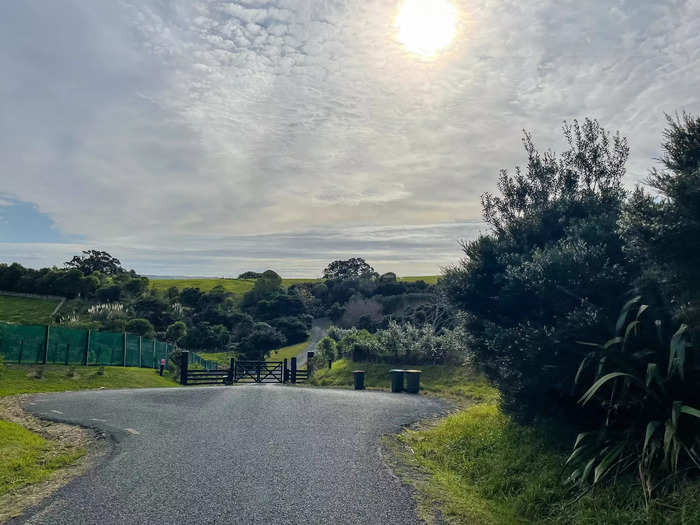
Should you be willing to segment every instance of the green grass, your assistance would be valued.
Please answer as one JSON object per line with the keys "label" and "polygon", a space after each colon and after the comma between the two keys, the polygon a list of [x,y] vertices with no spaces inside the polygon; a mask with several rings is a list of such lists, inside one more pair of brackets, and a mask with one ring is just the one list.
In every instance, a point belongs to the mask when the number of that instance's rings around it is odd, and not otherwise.
{"label": "green grass", "polygon": [[15,423],[0,420],[0,497],[10,491],[29,484],[45,480],[50,477],[52,472],[73,462],[86,453],[83,448],[66,450]]}
{"label": "green grass", "polygon": [[417,431],[406,430],[399,438],[407,446],[403,454],[405,460],[431,475],[418,484],[423,511],[437,505],[444,516],[457,523],[484,524],[550,523],[559,524],[593,524],[700,523],[700,484],[687,484],[678,492],[654,503],[647,515],[641,491],[633,478],[623,480],[615,487],[601,487],[589,492],[578,501],[574,501],[576,494],[561,484],[560,474],[568,447],[560,445],[569,440],[554,440],[561,432],[549,428],[522,426],[501,413],[494,403],[478,405],[459,412],[443,420],[435,427]]}
{"label": "green grass", "polygon": [[439,277],[439,275],[431,275],[429,276],[414,276],[398,277],[399,281],[413,282],[417,281],[422,280],[428,284],[436,284]]}
{"label": "green grass", "polygon": [[[281,361],[285,358],[289,359],[296,356],[307,346],[309,341],[308,340],[298,344],[280,348],[271,352],[266,359],[268,361]],[[216,361],[221,367],[230,368],[230,361],[231,357],[235,357],[235,352],[201,353],[200,351],[198,354],[205,359]]]}
{"label": "green grass", "polygon": [[235,357],[235,352],[217,352],[207,353],[197,352],[198,355],[207,360],[213,361],[218,363],[220,367],[226,368],[230,368],[230,361],[231,357]]}
{"label": "green grass", "polygon": [[0,321],[29,324],[45,324],[49,322],[51,314],[58,304],[57,300],[0,295]]}
{"label": "green grass", "polygon": [[[150,279],[151,287],[160,291],[164,291],[173,286],[177,287],[180,291],[186,288],[198,288],[203,292],[207,292],[220,285],[227,291],[237,295],[241,295],[253,288],[255,280],[248,280],[228,278],[189,278],[185,279]],[[287,287],[291,285],[306,282],[317,282],[322,279],[302,278],[282,279],[283,286]]]}
{"label": "green grass", "polygon": [[[181,290],[185,288],[199,288],[202,292],[207,292],[220,285],[227,291],[239,295],[241,295],[253,288],[255,280],[245,280],[229,278],[189,278],[185,279],[150,279],[152,288],[160,291],[164,291],[173,286]],[[319,282],[323,279],[315,278],[284,278],[282,281],[283,286],[287,287],[295,284],[309,282]],[[398,278],[402,281],[413,282],[419,280],[423,280],[429,284],[435,284],[439,276],[436,275],[432,276],[411,276]]]}
{"label": "green grass", "polygon": [[[91,389],[102,387],[107,388],[134,388],[178,386],[173,379],[169,377],[167,370],[162,378],[155,370],[142,368],[120,367],[104,367],[104,375],[98,375],[99,367],[70,367],[59,365],[11,365],[7,364],[0,371],[0,396],[28,393]],[[43,369],[43,374],[41,378],[35,378],[35,372]],[[74,374],[69,374],[70,370],[74,370]]]}
{"label": "green grass", "polygon": [[227,291],[239,295],[241,295],[252,289],[255,281],[253,280],[227,279],[225,278],[202,278],[198,279],[150,279],[151,287],[160,291],[164,291],[173,286],[177,287],[181,291],[186,288],[198,288],[203,292],[209,292],[215,287],[220,285]]}
{"label": "green grass", "polygon": [[358,369],[365,370],[365,386],[370,389],[390,390],[390,380],[389,369],[398,368],[418,369],[422,371],[420,382],[422,392],[426,393],[437,394],[448,397],[481,401],[494,401],[497,397],[497,392],[486,383],[485,379],[476,375],[465,366],[431,365],[416,366],[412,365],[396,365],[380,363],[360,363],[344,359],[333,362],[331,369],[323,368],[315,371],[310,382],[317,386],[353,387],[353,370]]}
{"label": "green grass", "polygon": [[268,361],[281,361],[286,358],[290,359],[297,356],[308,344],[309,340],[300,343],[280,348],[271,352],[266,359]]}

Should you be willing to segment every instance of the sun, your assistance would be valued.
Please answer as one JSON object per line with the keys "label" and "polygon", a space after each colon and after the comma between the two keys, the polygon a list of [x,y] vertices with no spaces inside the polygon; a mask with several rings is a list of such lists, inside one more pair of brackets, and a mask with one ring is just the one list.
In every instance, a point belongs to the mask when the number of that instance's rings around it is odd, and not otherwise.
{"label": "sun", "polygon": [[403,0],[396,19],[396,25],[398,29],[398,38],[409,51],[425,56],[432,56],[449,45],[455,37],[457,21],[457,9],[449,0]]}

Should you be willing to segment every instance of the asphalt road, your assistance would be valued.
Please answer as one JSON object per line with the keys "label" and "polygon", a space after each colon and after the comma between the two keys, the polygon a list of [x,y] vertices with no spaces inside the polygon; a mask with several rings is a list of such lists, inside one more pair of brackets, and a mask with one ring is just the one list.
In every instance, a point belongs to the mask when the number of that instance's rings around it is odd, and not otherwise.
{"label": "asphalt road", "polygon": [[445,408],[437,401],[412,395],[305,388],[277,385],[244,385],[228,387],[193,387],[166,389],[91,391],[39,395],[30,399],[25,409],[43,417],[85,425],[109,432],[116,439],[112,455],[84,476],[75,479],[38,507],[30,510],[18,523],[45,524],[141,524],[182,523],[211,524],[238,523],[409,524],[419,522],[409,488],[401,484],[383,463],[378,449],[381,435],[398,431],[401,426],[438,413]]}
{"label": "asphalt road", "polygon": [[321,339],[326,335],[330,326],[330,318],[317,318],[312,321],[311,335],[309,344],[297,355],[297,363],[299,367],[305,365],[307,360],[307,352],[316,352],[316,348]]}

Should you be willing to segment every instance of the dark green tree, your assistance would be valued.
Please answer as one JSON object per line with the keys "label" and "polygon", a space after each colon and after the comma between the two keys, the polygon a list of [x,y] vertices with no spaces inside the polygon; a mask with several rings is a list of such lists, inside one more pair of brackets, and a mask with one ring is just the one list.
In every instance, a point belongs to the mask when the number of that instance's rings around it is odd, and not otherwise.
{"label": "dark green tree", "polygon": [[66,262],[65,266],[80,270],[86,276],[98,271],[106,275],[114,275],[126,272],[125,271],[119,260],[105,251],[93,250],[82,251],[83,255],[75,255],[71,260]]}
{"label": "dark green tree", "polygon": [[347,260],[336,260],[329,264],[323,271],[323,278],[330,280],[363,279],[372,278],[378,275],[371,266],[362,258],[351,258]]}
{"label": "dark green tree", "polygon": [[584,352],[575,341],[591,339],[602,330],[607,330],[619,307],[620,298],[629,289],[631,280],[617,226],[625,193],[621,185],[628,153],[627,141],[618,135],[610,135],[596,121],[587,119],[582,123],[564,124],[563,132],[570,148],[558,157],[551,152],[539,153],[527,132],[523,141],[528,159],[527,167],[511,173],[502,170],[498,183],[499,195],[485,194],[482,198],[484,219],[492,228],[492,232],[464,245],[465,259],[445,272],[444,283],[448,296],[454,305],[465,312],[470,348],[485,373],[499,388],[504,408],[521,417],[577,415],[571,385]]}
{"label": "dark green tree", "polygon": [[153,337],[155,333],[155,330],[152,324],[146,319],[140,318],[132,319],[127,322],[125,326],[125,330],[126,332],[146,337]]}

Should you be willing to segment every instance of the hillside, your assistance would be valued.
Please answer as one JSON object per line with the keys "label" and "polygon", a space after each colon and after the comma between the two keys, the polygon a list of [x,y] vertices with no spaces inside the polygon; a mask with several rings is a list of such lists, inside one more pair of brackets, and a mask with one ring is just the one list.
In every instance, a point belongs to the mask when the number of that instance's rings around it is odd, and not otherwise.
{"label": "hillside", "polygon": [[49,322],[52,313],[58,304],[59,300],[38,298],[9,296],[10,295],[0,295],[0,321],[29,324],[44,324]]}
{"label": "hillside", "polygon": [[[255,280],[251,279],[217,278],[179,278],[177,279],[151,279],[150,282],[152,287],[157,290],[165,290],[174,286],[181,290],[185,288],[198,288],[205,293],[217,286],[221,286],[228,292],[236,294],[243,294],[253,288]],[[413,282],[422,280],[429,284],[435,284],[439,276],[435,275],[431,276],[412,276],[400,277],[399,280],[409,282]],[[323,279],[317,278],[283,278],[283,286],[287,287],[295,284],[307,282],[319,282]]]}

